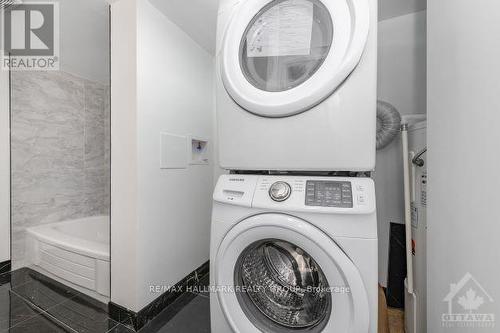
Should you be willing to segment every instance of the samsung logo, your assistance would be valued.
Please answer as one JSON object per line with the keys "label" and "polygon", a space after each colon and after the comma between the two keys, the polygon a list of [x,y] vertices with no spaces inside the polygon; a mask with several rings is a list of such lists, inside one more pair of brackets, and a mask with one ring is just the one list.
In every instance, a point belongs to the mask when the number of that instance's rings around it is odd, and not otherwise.
{"label": "samsung logo", "polygon": [[244,182],[245,180],[246,179],[238,178],[230,178],[229,181],[240,182]]}

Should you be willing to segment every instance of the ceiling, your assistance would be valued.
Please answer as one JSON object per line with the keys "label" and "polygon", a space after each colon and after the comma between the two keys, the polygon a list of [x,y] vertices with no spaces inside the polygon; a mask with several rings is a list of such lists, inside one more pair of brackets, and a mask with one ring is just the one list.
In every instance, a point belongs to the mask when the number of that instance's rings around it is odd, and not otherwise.
{"label": "ceiling", "polygon": [[379,6],[379,21],[380,21],[394,17],[405,15],[411,13],[420,11],[426,9],[427,1],[425,0],[378,0]]}
{"label": "ceiling", "polygon": [[150,2],[199,44],[211,54],[215,54],[216,25],[218,4],[219,0],[150,0]]}
{"label": "ceiling", "polygon": [[[161,11],[171,20],[209,52],[214,55],[215,47],[216,27],[218,0],[150,0],[153,5]],[[379,21],[398,16],[404,15],[426,9],[426,0],[378,0],[379,4]]]}

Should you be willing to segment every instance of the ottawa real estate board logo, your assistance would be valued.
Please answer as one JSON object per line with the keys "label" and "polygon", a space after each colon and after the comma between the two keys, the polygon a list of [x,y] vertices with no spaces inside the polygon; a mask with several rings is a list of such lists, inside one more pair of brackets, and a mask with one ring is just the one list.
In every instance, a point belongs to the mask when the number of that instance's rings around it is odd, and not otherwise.
{"label": "ottawa real estate board logo", "polygon": [[491,328],[495,327],[495,314],[490,311],[494,301],[493,299],[478,281],[468,272],[459,282],[450,284],[450,291],[442,301],[447,303],[448,311],[442,314],[442,326],[449,328]]}
{"label": "ottawa real estate board logo", "polygon": [[29,2],[17,0],[0,0],[1,37],[1,68],[4,70],[21,71],[40,70],[58,70],[60,61],[59,54],[59,3],[55,2]]}

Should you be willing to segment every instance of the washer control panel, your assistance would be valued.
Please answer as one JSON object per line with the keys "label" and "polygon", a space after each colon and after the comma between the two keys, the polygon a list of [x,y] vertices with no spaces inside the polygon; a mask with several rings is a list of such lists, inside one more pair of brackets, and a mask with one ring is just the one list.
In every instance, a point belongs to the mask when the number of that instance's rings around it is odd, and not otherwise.
{"label": "washer control panel", "polygon": [[306,183],[305,206],[333,207],[344,208],[353,208],[353,199],[351,182],[345,181],[327,181],[307,180]]}
{"label": "washer control panel", "polygon": [[264,209],[284,211],[294,211],[324,213],[359,214],[371,214],[376,211],[374,182],[370,178],[326,177],[304,176],[258,175],[221,175],[214,192],[214,200],[222,203]]}

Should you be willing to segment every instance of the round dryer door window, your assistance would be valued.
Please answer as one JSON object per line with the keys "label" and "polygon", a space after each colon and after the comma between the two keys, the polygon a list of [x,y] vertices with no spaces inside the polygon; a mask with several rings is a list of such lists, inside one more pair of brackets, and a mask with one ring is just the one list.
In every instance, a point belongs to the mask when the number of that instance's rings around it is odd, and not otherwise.
{"label": "round dryer door window", "polygon": [[315,106],[335,91],[356,67],[364,50],[368,34],[370,13],[368,0],[257,0],[243,2],[234,14],[226,29],[221,56],[221,67],[224,86],[235,102],[249,112],[266,117],[283,117],[303,112]]}
{"label": "round dryer door window", "polygon": [[323,63],[329,52],[333,39],[333,24],[327,8],[318,0],[287,0],[283,1],[273,1],[257,14],[248,27],[241,42],[240,59],[242,70],[247,80],[258,89],[271,92],[278,92],[291,89],[301,84],[313,76]]}
{"label": "round dryer door window", "polygon": [[228,323],[235,332],[255,333],[260,332],[284,333],[292,331],[299,333],[346,332],[368,332],[369,318],[368,298],[362,278],[356,266],[331,238],[308,222],[285,214],[267,213],[250,217],[238,223],[228,232],[218,248],[213,268],[218,302]]}

